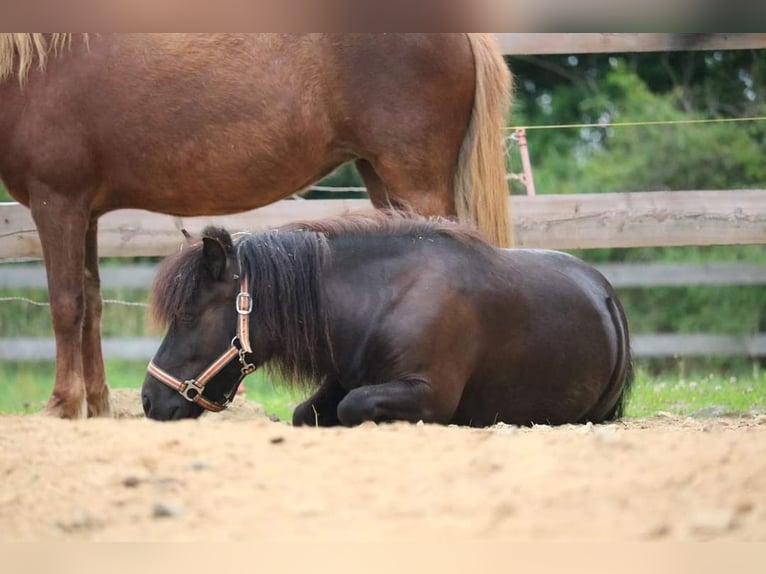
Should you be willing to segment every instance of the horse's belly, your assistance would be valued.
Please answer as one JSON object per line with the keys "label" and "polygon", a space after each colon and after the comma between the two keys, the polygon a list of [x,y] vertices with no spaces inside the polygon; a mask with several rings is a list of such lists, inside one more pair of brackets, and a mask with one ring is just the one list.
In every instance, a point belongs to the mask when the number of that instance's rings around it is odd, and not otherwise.
{"label": "horse's belly", "polygon": [[581,311],[575,320],[565,323],[559,313],[555,313],[551,322],[546,321],[539,315],[533,315],[529,324],[517,323],[508,325],[509,332],[495,333],[491,340],[505,342],[501,345],[492,345],[492,350],[479,361],[480,366],[467,385],[456,414],[462,424],[492,424],[497,421],[512,424],[559,424],[576,422],[595,406],[610,383],[617,358],[612,325],[602,320],[601,314],[594,310],[588,313]]}
{"label": "horse's belly", "polygon": [[[191,163],[185,158],[171,157],[163,166],[153,162],[113,165],[114,169],[105,171],[103,184],[107,192],[103,193],[101,211],[122,208],[139,208],[182,216],[215,215],[235,213],[261,207],[297,193],[342,163],[343,158],[329,151],[324,158],[299,158],[294,162],[288,158],[267,162],[240,153],[239,157],[213,158]],[[211,147],[208,154],[201,155],[217,156],[215,147]]]}
{"label": "horse's belly", "polygon": [[586,413],[596,405],[609,380],[609,375],[592,374],[580,376],[563,374],[555,381],[545,378],[536,379],[534,376],[509,374],[492,380],[474,381],[461,400],[452,422],[456,424],[475,426],[488,426],[499,422],[516,425],[547,424],[555,425],[578,422]]}

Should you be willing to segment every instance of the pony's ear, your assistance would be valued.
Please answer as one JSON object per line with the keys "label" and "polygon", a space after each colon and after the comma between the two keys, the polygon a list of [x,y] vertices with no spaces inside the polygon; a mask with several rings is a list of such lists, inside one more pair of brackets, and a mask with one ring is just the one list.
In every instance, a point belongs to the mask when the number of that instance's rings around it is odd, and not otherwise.
{"label": "pony's ear", "polygon": [[203,237],[203,253],[205,261],[212,278],[216,281],[220,280],[223,276],[227,263],[227,251],[223,244],[216,238]]}

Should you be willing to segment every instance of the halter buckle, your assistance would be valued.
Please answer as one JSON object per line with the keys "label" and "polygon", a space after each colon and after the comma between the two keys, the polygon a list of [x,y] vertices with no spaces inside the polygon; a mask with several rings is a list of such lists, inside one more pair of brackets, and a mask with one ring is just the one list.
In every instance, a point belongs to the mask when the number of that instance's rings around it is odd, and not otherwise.
{"label": "halter buckle", "polygon": [[191,402],[195,402],[195,399],[202,394],[203,387],[197,385],[196,380],[190,379],[191,380],[184,381],[181,387],[178,391],[187,401]]}
{"label": "halter buckle", "polygon": [[237,295],[236,302],[236,310],[239,315],[248,315],[252,312],[253,304],[253,300],[251,295],[248,292],[242,291]]}

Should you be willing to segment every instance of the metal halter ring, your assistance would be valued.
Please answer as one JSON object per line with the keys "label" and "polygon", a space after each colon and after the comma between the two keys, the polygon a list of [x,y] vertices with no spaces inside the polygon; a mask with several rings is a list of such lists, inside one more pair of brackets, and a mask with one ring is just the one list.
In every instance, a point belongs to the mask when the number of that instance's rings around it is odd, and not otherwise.
{"label": "metal halter ring", "polygon": [[202,394],[202,388],[197,385],[196,380],[191,379],[183,382],[183,387],[179,389],[179,393],[189,402],[195,402],[196,397]]}

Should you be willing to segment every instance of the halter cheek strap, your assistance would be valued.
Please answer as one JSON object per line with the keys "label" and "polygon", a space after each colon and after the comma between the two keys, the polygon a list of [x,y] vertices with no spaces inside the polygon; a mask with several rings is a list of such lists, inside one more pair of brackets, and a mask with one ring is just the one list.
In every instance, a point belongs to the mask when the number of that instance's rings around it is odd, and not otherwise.
{"label": "halter cheek strap", "polygon": [[247,277],[244,273],[241,282],[241,288],[236,300],[236,308],[238,315],[237,337],[241,345],[242,350],[246,353],[252,353],[249,334],[249,317],[252,311],[253,305],[253,299],[249,292],[249,287]]}
{"label": "halter cheek strap", "polygon": [[249,318],[253,306],[252,297],[249,292],[247,277],[243,276],[241,280],[240,289],[236,299],[236,309],[238,314],[237,329],[237,334],[232,341],[230,347],[210,364],[206,369],[195,378],[182,381],[163,370],[152,361],[148,365],[148,372],[155,378],[180,394],[187,400],[195,403],[207,410],[214,412],[220,412],[229,406],[231,399],[221,404],[202,396],[206,384],[235,358],[238,358],[241,365],[241,374],[239,382],[257,369],[254,364],[247,362],[246,355],[252,352],[249,334]]}

